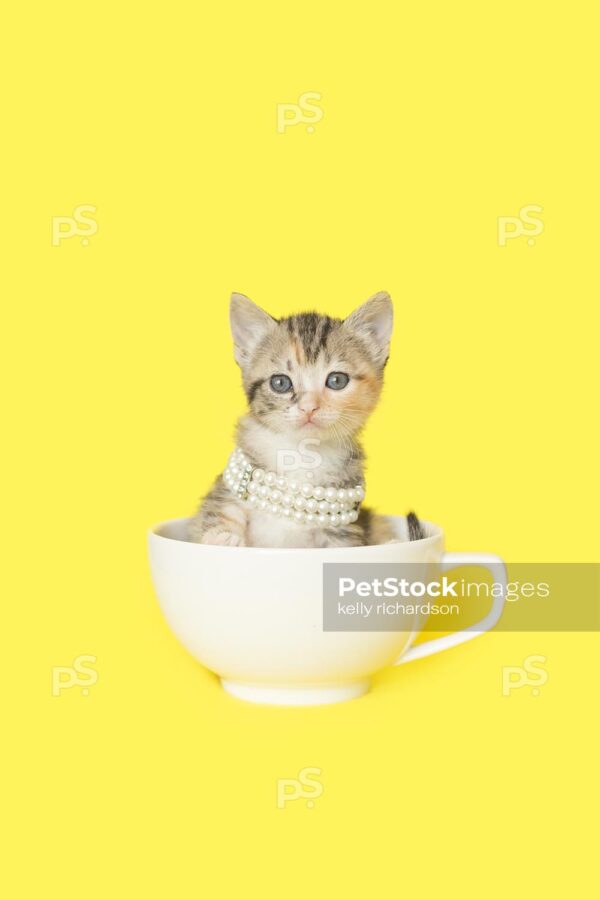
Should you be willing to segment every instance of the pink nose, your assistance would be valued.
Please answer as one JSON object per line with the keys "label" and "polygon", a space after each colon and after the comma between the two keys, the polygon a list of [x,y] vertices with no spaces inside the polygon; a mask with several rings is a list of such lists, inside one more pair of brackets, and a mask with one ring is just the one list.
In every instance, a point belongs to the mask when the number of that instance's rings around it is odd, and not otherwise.
{"label": "pink nose", "polygon": [[319,405],[316,398],[313,396],[304,396],[299,402],[299,409],[306,414],[310,415],[319,409]]}

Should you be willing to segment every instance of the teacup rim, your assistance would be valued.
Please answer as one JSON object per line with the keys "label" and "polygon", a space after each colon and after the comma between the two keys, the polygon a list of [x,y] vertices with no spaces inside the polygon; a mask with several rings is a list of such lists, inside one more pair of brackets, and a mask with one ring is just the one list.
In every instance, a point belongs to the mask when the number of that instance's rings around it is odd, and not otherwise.
{"label": "teacup rim", "polygon": [[[189,522],[192,517],[180,517],[159,522],[148,530],[149,537],[180,544],[186,544],[200,548],[200,552],[211,550],[224,553],[237,552],[249,553],[256,552],[283,554],[313,554],[317,551],[321,553],[325,550],[329,553],[343,553],[351,550],[355,553],[364,553],[378,548],[389,547],[390,543],[375,544],[355,547],[304,548],[290,547],[235,547],[212,544],[201,544],[193,541],[183,540],[160,533],[160,529],[170,525],[176,525]],[[428,520],[421,519],[421,523],[430,533],[426,537],[411,541],[404,541],[398,542],[403,545],[409,544],[416,547],[425,547],[444,537],[444,531],[442,527]],[[399,515],[386,515],[386,517],[395,521],[406,521],[407,517]]]}

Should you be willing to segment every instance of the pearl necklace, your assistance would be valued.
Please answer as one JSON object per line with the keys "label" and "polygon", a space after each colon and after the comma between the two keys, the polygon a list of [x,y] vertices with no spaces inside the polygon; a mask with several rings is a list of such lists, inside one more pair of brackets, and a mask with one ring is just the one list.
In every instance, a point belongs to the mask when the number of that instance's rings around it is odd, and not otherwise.
{"label": "pearl necklace", "polygon": [[264,512],[290,519],[300,524],[322,527],[335,527],[349,525],[357,520],[359,506],[365,495],[363,485],[359,484],[354,487],[337,489],[286,478],[252,465],[241,449],[236,448],[223,475],[224,482],[237,498]]}

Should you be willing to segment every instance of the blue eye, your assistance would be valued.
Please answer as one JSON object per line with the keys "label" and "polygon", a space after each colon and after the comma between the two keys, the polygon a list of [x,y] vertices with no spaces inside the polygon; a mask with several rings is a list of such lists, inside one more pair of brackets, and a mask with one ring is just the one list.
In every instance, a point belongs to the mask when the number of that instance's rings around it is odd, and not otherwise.
{"label": "blue eye", "polygon": [[278,393],[284,393],[289,392],[292,388],[292,381],[286,374],[278,374],[271,377],[270,381],[270,385],[273,390]]}
{"label": "blue eye", "polygon": [[333,390],[341,390],[346,387],[350,380],[347,374],[339,372],[332,372],[327,376],[326,383],[327,387]]}

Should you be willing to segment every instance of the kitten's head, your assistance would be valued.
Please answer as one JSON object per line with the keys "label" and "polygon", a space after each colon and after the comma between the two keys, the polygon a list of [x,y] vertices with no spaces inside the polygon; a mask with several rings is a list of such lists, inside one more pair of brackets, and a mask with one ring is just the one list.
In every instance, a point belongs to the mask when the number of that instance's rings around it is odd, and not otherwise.
{"label": "kitten's head", "polygon": [[251,416],[276,433],[296,433],[302,437],[344,439],[360,430],[377,403],[383,383],[383,372],[388,356],[393,323],[393,309],[389,294],[381,292],[375,295],[343,321],[311,312],[276,320],[243,295],[232,294],[230,315],[236,360],[241,368]]}

